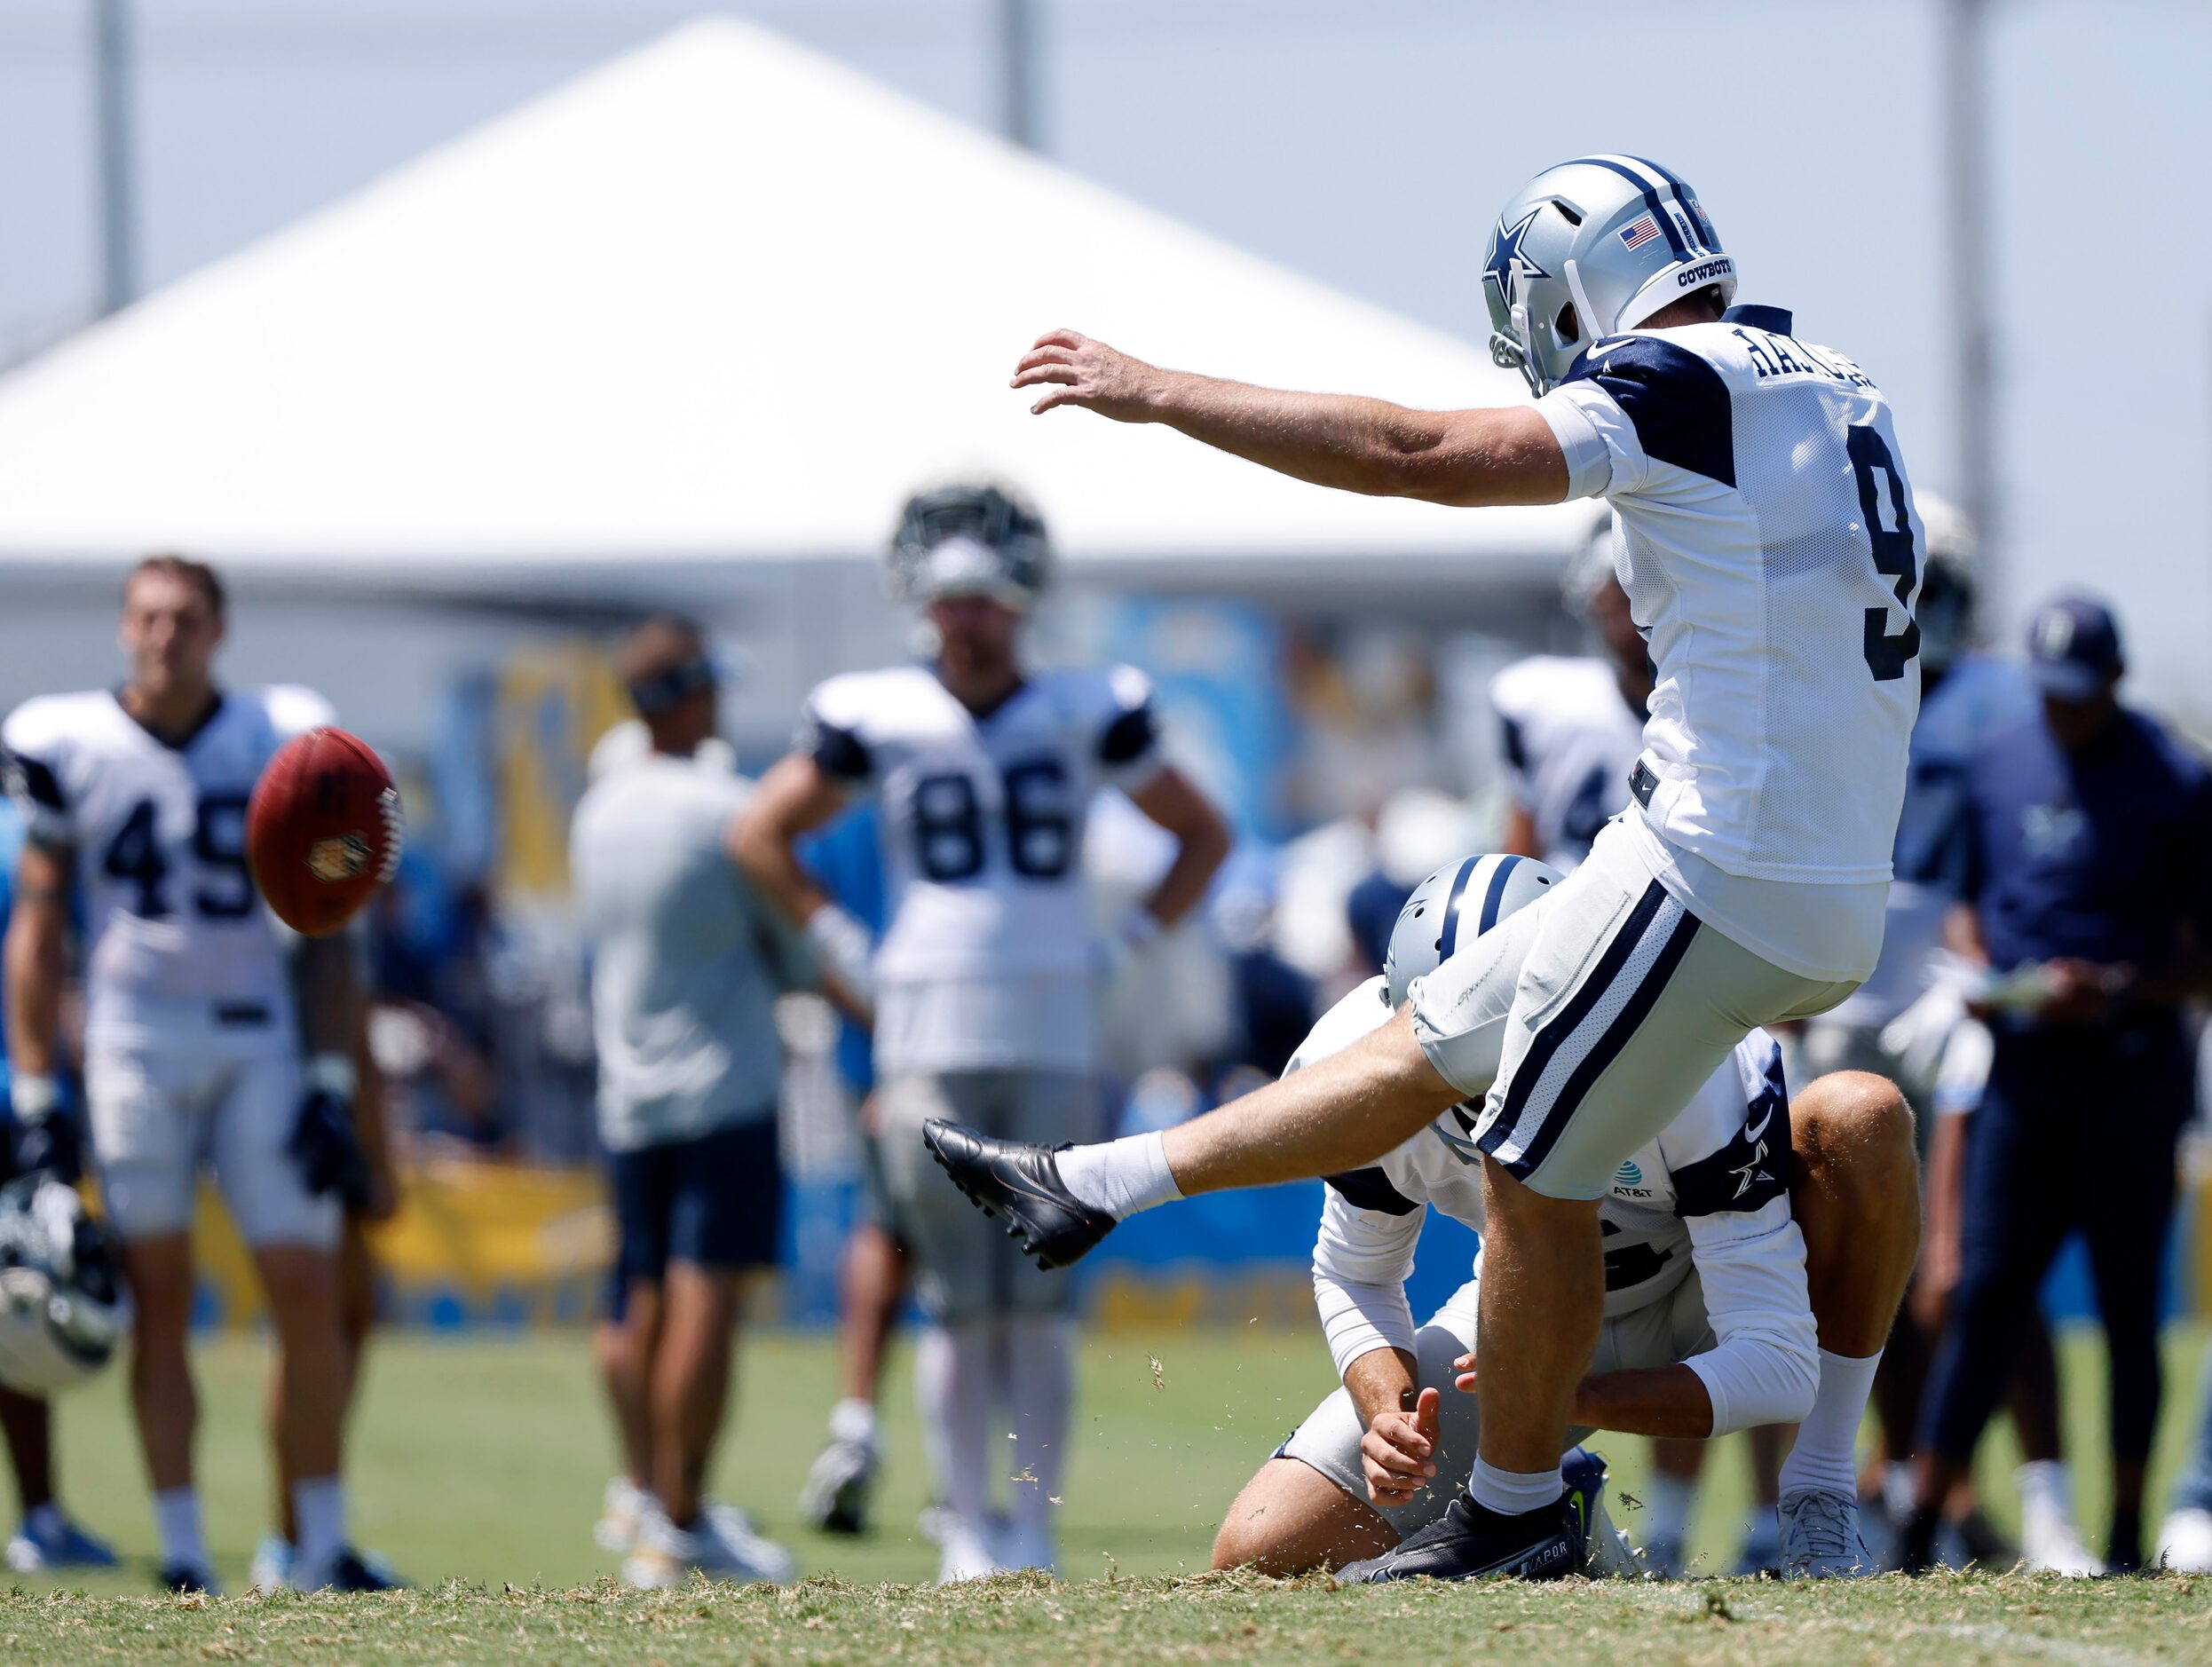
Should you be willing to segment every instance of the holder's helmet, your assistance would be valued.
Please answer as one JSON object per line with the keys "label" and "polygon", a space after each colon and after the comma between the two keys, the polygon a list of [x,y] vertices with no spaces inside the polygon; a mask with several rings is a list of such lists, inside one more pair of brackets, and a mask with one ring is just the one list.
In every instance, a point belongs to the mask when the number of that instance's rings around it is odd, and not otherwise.
{"label": "holder's helmet", "polygon": [[1490,236],[1482,283],[1493,326],[1492,357],[1502,367],[1519,369],[1538,396],[1564,379],[1577,356],[1593,341],[1638,326],[1674,300],[1713,284],[1731,301],[1736,289],[1736,270],[1689,186],[1670,170],[1632,156],[1608,154],[1586,157],[1546,169],[1508,202]]}
{"label": "holder's helmet", "polygon": [[1017,612],[1027,612],[1050,580],[1052,556],[1045,524],[1035,508],[1010,488],[990,482],[960,482],[917,494],[905,503],[889,555],[890,588],[897,599],[919,605],[952,596],[986,596]]}
{"label": "holder's helmet", "polygon": [[1405,1001],[1411,983],[1436,968],[1461,946],[1545,894],[1564,878],[1560,872],[1537,860],[1513,855],[1492,854],[1463,857],[1434,872],[1416,888],[1402,907],[1389,940],[1385,966],[1385,999],[1394,1009]]}

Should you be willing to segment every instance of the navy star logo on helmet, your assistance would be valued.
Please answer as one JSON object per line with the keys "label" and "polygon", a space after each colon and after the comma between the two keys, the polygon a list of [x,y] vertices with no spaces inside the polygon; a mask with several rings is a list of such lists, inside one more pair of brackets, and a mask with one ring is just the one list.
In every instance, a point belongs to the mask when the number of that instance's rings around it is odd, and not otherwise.
{"label": "navy star logo on helmet", "polygon": [[1540,209],[1533,209],[1509,230],[1502,217],[1493,234],[1489,254],[1485,266],[1484,281],[1497,285],[1504,305],[1509,312],[1516,299],[1518,277],[1545,278],[1552,276],[1522,250],[1522,243]]}

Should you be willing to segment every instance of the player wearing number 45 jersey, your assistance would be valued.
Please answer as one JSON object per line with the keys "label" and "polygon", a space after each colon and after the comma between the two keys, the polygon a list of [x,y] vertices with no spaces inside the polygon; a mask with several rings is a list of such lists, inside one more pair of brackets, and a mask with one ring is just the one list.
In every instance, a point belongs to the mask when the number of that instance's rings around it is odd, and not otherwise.
{"label": "player wearing number 45 jersey", "polygon": [[[1506,1369],[1484,1376],[1482,1426],[1459,1543],[1427,1572],[1552,1569],[1534,1558],[1562,1531],[1561,1453],[1575,1389],[1597,1341],[1602,1303],[1597,1210],[1620,1163],[1652,1137],[1752,1027],[1815,1015],[1837,1004],[1875,966],[1917,688],[1918,527],[1886,399],[1843,354],[1804,344],[1779,309],[1734,305],[1737,269],[1687,183],[1640,158],[1600,154],[1546,170],[1505,208],[1482,274],[1498,361],[1521,369],[1537,399],[1523,407],[1430,414],[1349,396],[1283,393],[1156,367],[1071,331],[1047,335],[1018,362],[1013,385],[1042,389],[1036,409],[1078,405],[1121,421],[1155,423],[1323,486],[1469,507],[1606,498],[1623,530],[1617,572],[1654,658],[1653,688],[1628,810],[1542,906],[1543,926],[1524,961],[1493,972],[1513,989],[1504,1057],[1472,1137],[1484,1155],[1489,1231],[1480,1320],[1486,1347]],[[1453,1045],[1483,992],[1431,978],[1392,1023],[1333,1057],[1161,1136],[1043,1159],[940,1135],[936,1150],[964,1189],[1020,1216],[1023,1188],[1065,1197],[1023,1230],[1047,1260],[1076,1254],[1119,1214],[1188,1192],[1355,1169],[1373,1161],[1474,1088],[1454,1078]]]}
{"label": "player wearing number 45 jersey", "polygon": [[[740,858],[849,990],[873,992],[881,1164],[894,1213],[920,1265],[921,1300],[934,1323],[917,1369],[921,1410],[943,1463],[944,1578],[1053,1563],[1050,1516],[1068,1434],[1072,1350],[1065,1279],[1025,1276],[1008,1246],[930,1171],[921,1130],[930,1118],[951,1117],[1011,1138],[1055,1144],[1095,1132],[1100,976],[1114,958],[1179,918],[1197,901],[1228,848],[1227,830],[1205,800],[1160,754],[1148,683],[1131,668],[1026,672],[1017,653],[1020,623],[1047,575],[1044,525],[1026,504],[998,486],[960,485],[919,495],[907,504],[892,552],[894,590],[923,607],[939,644],[936,663],[833,677],[812,692],[796,751],[769,771],[738,838]],[[1117,786],[1180,842],[1174,864],[1111,944],[1101,944],[1089,924],[1080,849],[1089,802],[1102,787]],[[862,793],[878,801],[889,923],[880,950],[802,871],[793,842]],[[1011,1533],[991,1530],[993,1477],[1020,1476],[1011,1493]]]}
{"label": "player wearing number 45 jersey", "polygon": [[58,1118],[55,1047],[71,887],[82,893],[86,1102],[93,1163],[134,1301],[131,1394],[153,1489],[165,1583],[180,1589],[213,1585],[193,1476],[195,1399],[186,1347],[194,1288],[189,1233],[200,1170],[209,1165],[260,1273],[279,1347],[272,1434],[296,1527],[293,1584],[360,1589],[389,1584],[346,1545],[341,1474],[342,1426],[354,1376],[355,1348],[341,1329],[341,1201],[367,1201],[375,1183],[352,1123],[362,1017],[349,943],[309,939],[288,959],[247,870],[245,808],[263,769],[286,739],[330,719],[322,699],[301,688],[223,691],[210,679],[225,612],[217,576],[202,565],[168,556],[143,562],[126,582],[122,631],[131,674],[121,690],[36,699],[14,711],[2,731],[12,790],[28,823],[7,942],[8,1037],[23,1166],[75,1173],[78,1158]]}

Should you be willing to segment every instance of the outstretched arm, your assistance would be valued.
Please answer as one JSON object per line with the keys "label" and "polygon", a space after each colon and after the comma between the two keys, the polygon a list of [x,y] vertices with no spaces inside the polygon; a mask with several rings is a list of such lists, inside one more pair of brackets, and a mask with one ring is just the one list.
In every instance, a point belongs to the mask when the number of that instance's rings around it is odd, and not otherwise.
{"label": "outstretched arm", "polygon": [[1070,329],[1048,332],[1022,358],[1010,385],[1046,388],[1033,412],[1072,404],[1121,422],[1164,423],[1210,446],[1313,484],[1368,494],[1404,496],[1458,507],[1563,502],[1569,487],[1567,462],[1549,424],[1529,407],[1426,413],[1363,397],[1274,391],[1155,367]]}

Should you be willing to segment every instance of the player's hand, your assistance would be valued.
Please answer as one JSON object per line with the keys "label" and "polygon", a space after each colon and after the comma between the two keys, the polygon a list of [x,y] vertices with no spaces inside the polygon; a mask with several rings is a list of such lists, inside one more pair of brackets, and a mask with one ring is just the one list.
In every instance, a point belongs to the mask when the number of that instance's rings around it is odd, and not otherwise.
{"label": "player's hand", "polygon": [[303,1096],[286,1151],[299,1170],[307,1191],[315,1197],[335,1192],[348,1209],[361,1212],[370,1200],[369,1170],[355,1134],[351,1102],[325,1086],[312,1086]]}
{"label": "player's hand", "polygon": [[1363,1470],[1372,1502],[1386,1509],[1410,1502],[1438,1474],[1433,1458],[1440,1439],[1440,1394],[1434,1387],[1421,1388],[1412,1410],[1393,1410],[1378,1413],[1362,1439],[1361,1449]]}
{"label": "player's hand", "polygon": [[1063,405],[1078,406],[1122,422],[1149,422],[1155,414],[1160,372],[1150,365],[1074,331],[1061,328],[1047,333],[1023,355],[1009,384],[1016,389],[1049,384],[1047,391],[1031,407],[1033,415]]}
{"label": "player's hand", "polygon": [[2071,957],[2060,957],[2044,963],[2043,971],[2048,992],[2034,1012],[2037,1022],[2051,1024],[2086,1024],[2099,1022],[2111,1012],[2115,993],[2125,976],[2120,969]]}

